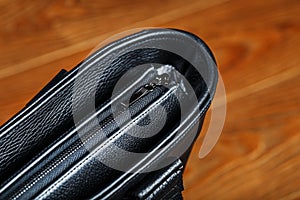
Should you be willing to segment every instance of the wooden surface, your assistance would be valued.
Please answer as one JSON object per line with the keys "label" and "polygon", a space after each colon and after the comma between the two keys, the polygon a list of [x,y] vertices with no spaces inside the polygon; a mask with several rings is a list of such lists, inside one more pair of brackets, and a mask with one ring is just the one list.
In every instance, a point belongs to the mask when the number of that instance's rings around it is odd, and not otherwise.
{"label": "wooden surface", "polygon": [[[184,176],[184,199],[300,199],[300,65],[300,1],[278,1],[280,0],[263,1],[259,0],[243,1],[228,1],[214,0],[208,1],[182,0],[126,1],[122,0],[116,1],[62,1],[0,0],[0,111],[1,109],[0,121],[1,125],[26,104],[61,68],[70,69],[85,57],[93,47],[109,36],[131,28],[152,26],[181,28],[197,34],[207,42],[215,54],[227,90],[227,113],[225,126],[219,141],[211,153],[203,159],[197,158],[203,139],[203,135],[197,142],[192,154]],[[205,133],[209,120],[206,120],[203,133]]]}

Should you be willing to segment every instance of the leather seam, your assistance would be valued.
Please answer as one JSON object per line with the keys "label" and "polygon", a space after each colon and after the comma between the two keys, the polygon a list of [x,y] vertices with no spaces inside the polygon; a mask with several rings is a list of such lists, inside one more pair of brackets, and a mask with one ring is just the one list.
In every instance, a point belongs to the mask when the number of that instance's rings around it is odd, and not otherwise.
{"label": "leather seam", "polygon": [[105,144],[99,147],[95,151],[88,155],[83,159],[75,165],[73,169],[69,171],[65,174],[56,182],[51,186],[47,189],[40,194],[45,194],[41,196],[45,196],[47,194],[54,188],[65,180],[67,179],[67,177],[75,171],[79,169],[85,162],[92,158],[107,144],[113,142],[111,141],[117,137],[117,136],[122,135],[123,131],[127,129],[127,128],[131,126],[142,117],[143,117],[153,110],[155,106],[156,106],[167,99],[168,98],[172,95],[171,91],[170,93],[166,95],[162,98],[149,107],[146,111],[142,113],[129,123],[125,126],[124,126],[122,131],[119,131],[119,133],[113,136],[107,140]]}

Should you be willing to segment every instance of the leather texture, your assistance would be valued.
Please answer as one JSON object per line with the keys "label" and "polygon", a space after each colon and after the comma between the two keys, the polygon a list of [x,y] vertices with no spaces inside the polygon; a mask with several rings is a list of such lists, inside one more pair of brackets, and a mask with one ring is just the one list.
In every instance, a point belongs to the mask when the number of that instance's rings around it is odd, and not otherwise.
{"label": "leather texture", "polygon": [[[62,71],[38,94],[28,103],[26,107],[1,127],[0,136],[0,199],[87,199],[124,199],[128,198],[147,199],[181,199],[182,183],[182,174],[187,158],[192,146],[182,152],[183,156],[176,158],[176,161],[157,171],[146,173],[147,170],[169,159],[172,152],[179,151],[187,140],[195,141],[196,137],[189,132],[200,130],[204,117],[213,97],[217,80],[217,72],[215,60],[208,47],[197,37],[184,31],[168,29],[152,29],[142,31],[115,41],[95,52],[69,72]],[[184,75],[191,88],[186,87],[187,83],[183,81],[172,81],[167,88],[158,84],[147,93],[136,100],[132,100],[131,94],[139,90],[146,85],[155,81],[158,76],[160,70],[164,70],[166,66],[170,66]],[[114,147],[136,153],[146,153],[150,157],[135,158],[128,164],[128,158]],[[129,81],[114,92],[115,86],[119,80],[130,69]],[[176,52],[160,48],[160,44],[177,45],[176,49],[185,55],[185,59]],[[106,165],[100,160],[108,160],[118,164],[130,172],[125,172]],[[190,96],[192,89],[198,99],[197,105],[193,105]],[[94,97],[95,113],[86,108]],[[183,114],[180,102],[189,105],[188,112]],[[83,74],[87,77],[79,82],[80,89],[78,93],[76,82]],[[78,122],[74,123],[73,112],[80,113]],[[141,65],[148,66],[147,70],[141,71],[136,69]],[[98,67],[108,62],[112,64],[105,68]],[[141,132],[137,127],[150,125]],[[164,125],[157,132],[157,127],[164,120]],[[126,115],[122,109],[129,109],[130,116]],[[164,150],[157,155],[156,147]],[[119,120],[118,124],[114,119],[116,112]],[[76,106],[74,106],[74,90],[76,95]],[[123,102],[131,103],[124,107]],[[147,137],[134,137],[140,134]],[[95,120],[91,120],[93,115],[97,116]],[[117,108],[111,107],[116,102]],[[149,123],[150,117],[155,122]],[[88,70],[93,67],[98,70]],[[152,66],[159,63],[159,67]]]}
{"label": "leather texture", "polygon": [[152,173],[148,174],[144,179],[145,180],[136,184],[136,186],[131,189],[123,199],[149,199],[147,200],[154,199],[182,199],[181,193],[183,190],[182,176],[183,170],[183,164],[180,159],[178,159],[168,167]]}

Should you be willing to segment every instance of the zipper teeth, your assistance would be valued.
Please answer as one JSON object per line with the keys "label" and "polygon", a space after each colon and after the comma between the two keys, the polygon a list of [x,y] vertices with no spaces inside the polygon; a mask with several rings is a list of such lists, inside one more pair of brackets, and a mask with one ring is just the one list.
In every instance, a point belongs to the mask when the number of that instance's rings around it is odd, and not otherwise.
{"label": "zipper teeth", "polygon": [[[157,68],[156,70],[153,66],[153,68],[146,71],[148,73],[142,76],[145,78],[140,80],[140,81],[136,82],[138,83],[142,82],[141,80],[149,80],[149,82],[152,81],[153,81],[153,80],[157,75]],[[151,77],[147,77],[150,73],[151,72],[155,74],[154,77],[150,78]],[[135,87],[130,87],[129,85],[130,90],[131,90]],[[14,196],[12,197],[18,196],[17,194],[11,196]],[[30,182],[30,180],[26,181],[29,182]],[[25,186],[21,186],[21,188],[23,187]],[[30,187],[27,189],[26,189],[27,191]],[[40,172],[35,173],[37,174]],[[91,132],[93,130],[92,128]],[[21,190],[20,188],[19,190]]]}
{"label": "zipper teeth", "polygon": [[[43,168],[45,169],[40,171],[42,172],[37,172],[35,176],[30,180],[28,182],[25,186],[21,186],[21,187],[18,192],[13,195],[10,199],[14,199],[14,200],[18,199],[27,191],[32,187],[45,176],[70,156],[77,151],[93,138],[97,135],[97,126],[93,128],[88,132],[95,132],[92,134],[86,134],[88,135],[84,141],[80,142],[81,140],[76,141],[72,146],[71,144],[71,149],[69,148],[60,154],[59,158],[53,158],[55,159]],[[168,84],[169,81],[164,80],[162,81],[157,75],[152,78],[151,78],[149,82],[158,85]],[[113,120],[109,120],[103,124],[102,127],[103,129],[113,122]],[[116,117],[119,116],[125,112],[125,110],[123,110],[116,115]],[[109,116],[104,119],[104,121],[110,118],[110,116]],[[154,72],[155,71],[159,70],[154,68]]]}
{"label": "zipper teeth", "polygon": [[[21,196],[35,184],[60,164],[70,156],[80,149],[82,147],[96,135],[97,135],[97,131],[96,133],[95,131],[96,128],[94,128],[90,131],[94,131],[95,133],[91,134],[83,143],[80,143],[81,140],[80,139],[71,146],[71,149],[68,149],[63,152],[58,159],[56,159],[51,163],[47,166],[45,168],[42,172],[37,172],[37,175],[29,181],[26,185],[22,187],[21,191],[14,195],[11,199],[17,199]],[[109,125],[113,121],[108,121],[107,123],[103,125],[103,129],[104,128]]]}
{"label": "zipper teeth", "polygon": [[[93,128],[88,132],[94,132],[91,134],[87,134],[87,135],[83,142],[79,142],[83,140],[80,139],[77,141],[72,145],[71,146],[71,150],[70,148],[66,150],[58,158],[54,160],[46,166],[42,172],[37,172],[37,175],[34,177],[24,186],[14,195],[10,198],[15,200],[19,198],[27,191],[32,187],[45,176],[49,173],[60,164],[70,156],[80,149],[80,148],[85,146],[85,144],[93,139],[97,134],[97,126]],[[109,116],[104,119],[104,121],[107,120],[100,128],[104,129],[114,121]],[[120,112],[115,116],[117,117],[124,113],[126,111],[125,110]]]}
{"label": "zipper teeth", "polygon": [[[11,198],[12,199],[17,199],[21,196],[34,185],[40,180],[47,174],[51,171],[61,163],[65,160],[64,158],[60,157],[59,158],[55,160],[47,166],[45,168],[42,172],[36,172],[39,174],[32,178],[26,185],[21,188],[23,189]],[[70,150],[66,151],[62,156],[66,154],[68,154],[65,156],[68,156],[72,154],[73,152],[77,151],[80,147],[78,144],[77,147],[76,147],[75,143],[74,145],[76,148],[72,151],[70,153]]]}

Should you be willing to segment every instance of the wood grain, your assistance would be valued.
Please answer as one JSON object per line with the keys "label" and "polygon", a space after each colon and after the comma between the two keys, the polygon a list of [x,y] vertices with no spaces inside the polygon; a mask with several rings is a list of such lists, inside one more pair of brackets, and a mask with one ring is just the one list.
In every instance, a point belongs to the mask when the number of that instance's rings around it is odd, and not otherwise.
{"label": "wood grain", "polygon": [[300,1],[285,1],[281,0],[263,1],[256,0],[248,1],[235,0],[231,1],[223,1],[169,0],[165,1],[157,0],[147,2],[135,0],[129,1],[78,1],[72,0],[58,1],[1,0],[0,5],[0,111],[0,124],[4,122],[25,105],[27,101],[45,85],[61,68],[70,69],[80,61],[100,42],[113,34],[136,27],[173,27],[187,30],[199,35],[209,44],[216,56],[221,74],[225,83],[227,94],[227,109],[226,122],[218,144],[207,157],[199,160],[198,155],[209,122],[209,116],[206,120],[202,134],[194,148],[184,175],[184,199],[300,199],[300,91],[299,87],[300,77]]}

